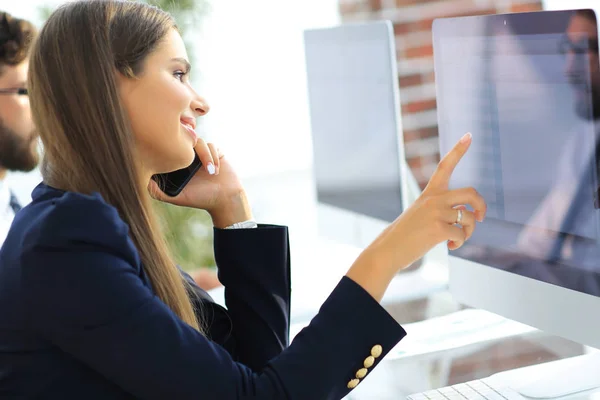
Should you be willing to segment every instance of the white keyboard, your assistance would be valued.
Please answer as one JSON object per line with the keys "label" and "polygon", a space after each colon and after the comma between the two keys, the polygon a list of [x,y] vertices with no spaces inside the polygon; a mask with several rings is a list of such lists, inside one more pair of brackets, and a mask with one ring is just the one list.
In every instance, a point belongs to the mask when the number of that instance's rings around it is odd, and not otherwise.
{"label": "white keyboard", "polygon": [[486,379],[482,380],[478,380],[446,387],[421,393],[414,394],[407,397],[408,400],[462,400],[466,399],[471,400],[521,400],[525,398],[512,389],[506,386],[502,387],[496,387]]}

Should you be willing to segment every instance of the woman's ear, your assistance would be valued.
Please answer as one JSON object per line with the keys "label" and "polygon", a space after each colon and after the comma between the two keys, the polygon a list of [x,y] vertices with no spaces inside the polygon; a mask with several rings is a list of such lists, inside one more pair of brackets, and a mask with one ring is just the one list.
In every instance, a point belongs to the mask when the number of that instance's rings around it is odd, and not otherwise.
{"label": "woman's ear", "polygon": [[129,67],[125,67],[123,71],[115,67],[114,70],[115,81],[117,88],[118,92],[122,99],[126,100],[129,94],[133,89],[136,82],[135,75],[133,75],[133,70]]}

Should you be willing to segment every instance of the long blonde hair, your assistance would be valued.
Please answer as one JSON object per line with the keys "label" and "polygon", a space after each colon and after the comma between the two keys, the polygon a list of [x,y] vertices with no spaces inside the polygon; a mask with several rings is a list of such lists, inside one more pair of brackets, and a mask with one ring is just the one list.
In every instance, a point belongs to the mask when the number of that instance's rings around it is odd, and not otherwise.
{"label": "long blonde hair", "polygon": [[32,49],[28,84],[33,117],[45,149],[42,172],[46,184],[65,190],[83,193],[99,192],[106,201],[117,209],[122,219],[129,225],[130,235],[138,250],[145,270],[156,294],[168,307],[184,321],[201,332],[200,325],[191,303],[187,286],[170,255],[153,214],[151,199],[146,188],[140,181],[135,156],[134,138],[128,117],[118,95],[116,71],[133,80],[141,73],[145,58],[152,52],[171,29],[176,28],[175,22],[169,14],[155,7],[136,2],[112,0],[88,0],[64,4],[52,14],[42,29]]}

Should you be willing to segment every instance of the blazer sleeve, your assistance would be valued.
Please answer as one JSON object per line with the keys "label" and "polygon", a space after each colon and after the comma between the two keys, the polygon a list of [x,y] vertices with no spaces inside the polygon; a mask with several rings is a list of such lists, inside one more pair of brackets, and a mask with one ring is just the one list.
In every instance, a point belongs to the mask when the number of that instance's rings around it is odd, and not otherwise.
{"label": "blazer sleeve", "polygon": [[273,358],[280,354],[282,350],[288,346],[289,334],[290,294],[290,264],[288,234],[286,227],[270,225],[260,225],[255,229],[239,229],[231,230],[215,229],[214,242],[215,259],[218,265],[219,277],[225,288],[225,301],[232,323],[232,333],[235,345],[233,352],[237,360],[255,370],[260,370]]}
{"label": "blazer sleeve", "polygon": [[283,226],[259,224],[256,229],[214,229],[214,251],[219,271],[219,279],[225,286],[226,309],[215,303],[208,293],[199,287],[185,271],[179,270],[192,289],[191,298],[195,305],[199,319],[203,321],[207,337],[227,349],[234,359],[257,371],[263,368],[267,363],[289,345],[290,283],[290,262],[288,228]]}
{"label": "blazer sleeve", "polygon": [[[130,251],[132,245],[126,226],[114,222],[115,216],[103,218],[100,212],[94,214],[94,232],[83,218],[92,214],[73,215],[69,208],[57,206],[53,215],[44,219],[26,240],[27,245],[22,256],[22,282],[30,329],[136,397],[142,399],[176,398],[181,399],[339,399],[346,395],[359,370],[370,371],[393,346],[405,335],[404,331],[370,295],[350,279],[343,278],[309,326],[301,332],[290,346],[257,371],[233,359],[229,352],[179,319],[142,281],[138,257]],[[247,326],[240,326],[242,336]]]}

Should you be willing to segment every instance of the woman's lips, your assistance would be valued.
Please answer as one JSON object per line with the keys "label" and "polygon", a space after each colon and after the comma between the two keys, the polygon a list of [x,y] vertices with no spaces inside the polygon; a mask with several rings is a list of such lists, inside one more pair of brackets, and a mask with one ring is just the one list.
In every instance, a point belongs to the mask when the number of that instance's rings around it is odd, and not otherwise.
{"label": "woman's lips", "polygon": [[187,123],[181,122],[181,124],[190,135],[191,139],[192,138],[194,145],[195,146],[198,140],[198,136],[193,127]]}

